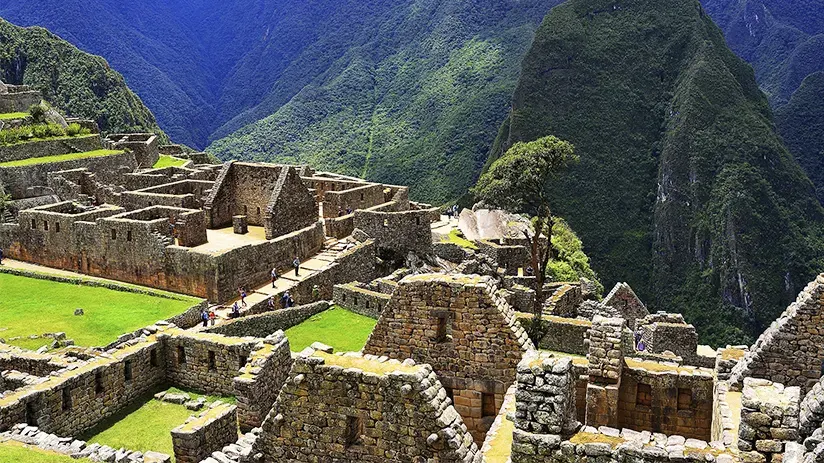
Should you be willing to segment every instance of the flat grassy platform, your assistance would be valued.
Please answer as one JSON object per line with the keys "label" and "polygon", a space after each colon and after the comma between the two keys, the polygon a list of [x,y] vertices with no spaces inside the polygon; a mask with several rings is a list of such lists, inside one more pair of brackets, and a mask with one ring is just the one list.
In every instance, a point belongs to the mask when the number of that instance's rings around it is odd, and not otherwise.
{"label": "flat grassy platform", "polygon": [[[178,299],[171,299],[98,287],[71,284],[15,275],[0,273],[0,338],[7,339],[18,336],[40,335],[47,332],[64,332],[80,346],[102,346],[114,341],[120,335],[181,313],[200,301],[196,298],[182,296]],[[33,340],[22,339],[8,343],[27,348],[37,348],[51,341],[43,339]],[[86,315],[74,316],[75,308],[82,308]]]}
{"label": "flat grassy platform", "polygon": [[0,462],[29,463],[90,463],[89,459],[74,459],[68,456],[42,450],[36,447],[26,446],[20,443],[14,442],[2,442],[0,445]]}
{"label": "flat grassy platform", "polygon": [[362,350],[369,336],[377,323],[374,319],[354,313],[345,309],[336,306],[306,320],[302,323],[285,331],[288,338],[291,351],[299,352],[316,341],[332,346],[336,352],[355,351]]}
{"label": "flat grassy platform", "polygon": [[99,150],[77,153],[73,153],[58,155],[31,158],[0,163],[0,167],[18,167],[30,165],[43,164],[98,157],[109,156],[123,153],[123,151],[101,149],[103,150]]}
{"label": "flat grassy platform", "polygon": [[169,155],[160,155],[159,159],[153,167],[154,168],[177,167],[183,166],[189,160],[177,158]]}
{"label": "flat grassy platform", "polygon": [[469,249],[476,250],[478,249],[477,245],[473,242],[461,236],[460,231],[456,229],[452,229],[447,236],[442,237],[442,242],[445,242],[455,244],[463,248]]}
{"label": "flat grassy platform", "polygon": [[29,116],[29,113],[23,112],[15,112],[13,113],[0,113],[0,120],[8,120],[21,119],[25,118]]}
{"label": "flat grassy platform", "polygon": [[[80,438],[90,443],[99,443],[117,449],[122,447],[127,449],[145,452],[150,451],[162,452],[174,457],[171,435],[171,430],[184,423],[188,417],[201,411],[192,411],[187,409],[182,405],[172,404],[154,399],[152,395],[147,396],[104,421]],[[218,399],[224,402],[235,403],[235,398],[220,398],[212,396],[205,396],[208,404]],[[192,399],[196,399],[200,395],[187,390]],[[179,389],[172,388],[167,392],[183,392]]]}

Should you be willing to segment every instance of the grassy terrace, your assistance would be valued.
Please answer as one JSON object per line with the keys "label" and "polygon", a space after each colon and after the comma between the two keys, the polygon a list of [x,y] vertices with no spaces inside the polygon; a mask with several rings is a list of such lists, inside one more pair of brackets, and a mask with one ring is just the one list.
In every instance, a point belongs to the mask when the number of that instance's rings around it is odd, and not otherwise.
{"label": "grassy terrace", "polygon": [[74,459],[68,456],[46,451],[35,447],[27,446],[16,442],[10,441],[8,442],[0,442],[0,462],[9,463],[88,463],[92,462],[87,459]]}
{"label": "grassy terrace", "polygon": [[[80,438],[90,443],[99,443],[117,449],[121,447],[142,452],[151,451],[161,452],[174,457],[171,435],[171,430],[184,423],[188,417],[199,412],[188,410],[184,406],[160,401],[155,399],[151,396],[146,396],[113,416],[105,420]],[[207,400],[207,404],[219,399],[228,403],[235,403],[235,398],[220,398],[212,396],[204,396]],[[201,396],[190,391],[185,391],[194,399]],[[183,392],[178,389],[172,388],[168,392]]]}
{"label": "grassy terrace", "polygon": [[53,163],[73,160],[100,157],[114,155],[123,153],[123,151],[101,149],[103,150],[99,150],[77,153],[72,153],[59,155],[31,158],[0,163],[0,167],[16,167],[39,164]]}
{"label": "grassy terrace", "polygon": [[[38,335],[48,332],[64,332],[80,346],[98,346],[110,343],[122,334],[178,314],[197,303],[199,299],[183,296],[173,299],[90,286],[78,285],[0,273],[0,313],[4,314],[0,320],[0,338],[6,339],[9,344],[31,349],[50,343],[50,339],[26,339],[31,335]],[[86,315],[74,316],[75,308],[82,308]],[[25,337],[14,342],[8,339],[19,336]]]}
{"label": "grassy terrace", "polygon": [[442,238],[442,242],[445,242],[455,244],[463,248],[476,250],[478,249],[477,245],[473,242],[463,237],[458,229],[452,229],[448,235]]}
{"label": "grassy terrace", "polygon": [[29,114],[30,113],[22,112],[15,112],[13,113],[0,113],[0,120],[7,120],[22,119],[28,116]]}
{"label": "grassy terrace", "polygon": [[336,306],[312,317],[300,324],[288,329],[285,333],[289,340],[291,350],[297,352],[302,350],[316,341],[332,346],[336,352],[353,351],[360,351],[364,346],[368,337],[376,324],[376,320],[357,314]]}
{"label": "grassy terrace", "polygon": [[103,149],[99,150],[77,153],[71,153],[59,155],[31,158],[0,163],[0,167],[16,167],[39,164],[54,163],[73,160],[109,156],[123,153],[123,151]]}
{"label": "grassy terrace", "polygon": [[154,168],[177,167],[183,166],[189,160],[177,158],[169,155],[160,155],[159,159],[153,167]]}

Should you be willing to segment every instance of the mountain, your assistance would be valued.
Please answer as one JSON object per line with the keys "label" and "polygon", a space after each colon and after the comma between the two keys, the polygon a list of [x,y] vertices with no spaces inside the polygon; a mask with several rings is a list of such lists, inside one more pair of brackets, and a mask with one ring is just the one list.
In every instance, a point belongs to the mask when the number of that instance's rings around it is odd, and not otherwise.
{"label": "mountain", "polygon": [[607,287],[618,281],[626,281],[655,308],[683,313],[698,328],[702,341],[718,345],[753,340],[785,307],[822,264],[822,223],[824,215],[810,181],[776,135],[768,102],[756,84],[752,69],[726,47],[724,37],[696,0],[569,0],[547,14],[525,59],[510,115],[501,130],[490,159],[494,159],[511,144],[551,134],[573,143],[582,160],[550,188],[556,213],[566,218],[585,245],[593,267]]}
{"label": "mountain", "polygon": [[[777,115],[776,124],[788,147],[816,185],[819,200],[824,201],[824,160],[821,155],[824,144],[824,132],[814,126],[797,125],[811,121],[824,121],[824,107],[819,103],[824,96],[824,90],[819,83],[821,78],[814,78],[801,89],[805,79],[824,70],[824,3],[820,0],[702,0],[705,8],[722,29],[729,47],[753,66],[759,86],[767,95],[771,104]],[[795,107],[804,111],[804,117],[793,117],[790,113]]]}
{"label": "mountain", "polygon": [[319,167],[391,183],[410,184],[413,197],[440,202],[462,195],[475,180],[485,161],[498,127],[506,114],[517,79],[520,61],[532,40],[536,17],[542,17],[552,4],[545,1],[446,0],[396,5],[380,23],[359,36],[359,42],[333,57],[326,69],[270,115],[212,144],[207,150],[223,158],[307,162]]}
{"label": "mountain", "polygon": [[96,120],[104,133],[150,131],[163,134],[157,125],[153,115],[127,86],[122,76],[110,68],[105,59],[82,52],[67,42],[41,28],[20,28],[0,19],[0,80],[10,84],[29,85],[41,91],[45,99],[65,114]]}
{"label": "mountain", "polygon": [[325,168],[360,174],[375,180],[410,183],[415,198],[441,202],[462,195],[478,174],[501,121],[505,116],[523,56],[543,15],[560,0],[316,0],[308,3],[291,0],[245,0],[239,3],[214,0],[145,0],[137,3],[114,0],[6,0],[0,4],[0,15],[20,25],[42,25],[86,51],[104,56],[154,112],[162,128],[177,142],[208,150],[220,157],[277,161],[309,161]]}

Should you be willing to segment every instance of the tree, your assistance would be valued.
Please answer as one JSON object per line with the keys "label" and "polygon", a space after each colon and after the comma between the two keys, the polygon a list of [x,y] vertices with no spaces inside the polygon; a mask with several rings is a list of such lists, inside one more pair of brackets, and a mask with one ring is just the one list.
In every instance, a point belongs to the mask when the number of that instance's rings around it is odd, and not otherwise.
{"label": "tree", "polygon": [[476,198],[492,206],[512,212],[528,213],[532,218],[532,233],[524,231],[530,250],[532,267],[535,271],[536,278],[534,316],[531,326],[533,333],[539,328],[543,299],[543,287],[546,276],[547,265],[552,257],[552,229],[554,222],[546,187],[565,168],[579,159],[572,144],[552,136],[548,136],[527,143],[521,142],[516,143],[483,174],[472,191]]}

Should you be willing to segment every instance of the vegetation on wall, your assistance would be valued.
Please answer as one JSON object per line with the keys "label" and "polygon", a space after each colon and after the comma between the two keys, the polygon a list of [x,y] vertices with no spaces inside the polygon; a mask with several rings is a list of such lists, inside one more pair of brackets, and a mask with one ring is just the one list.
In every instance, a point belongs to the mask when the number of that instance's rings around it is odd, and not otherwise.
{"label": "vegetation on wall", "polygon": [[582,160],[549,189],[556,212],[567,219],[585,245],[593,267],[606,285],[625,280],[654,308],[682,313],[697,326],[703,342],[717,344],[747,342],[779,314],[813,275],[822,255],[821,223],[824,213],[814,197],[811,184],[774,132],[767,100],[758,89],[751,69],[726,48],[723,36],[695,0],[680,0],[664,4],[651,0],[624,0],[619,5],[607,0],[571,0],[553,9],[537,32],[533,46],[525,58],[510,117],[499,133],[492,160],[514,143],[551,134],[572,142]]}
{"label": "vegetation on wall", "polygon": [[110,68],[104,59],[83,52],[42,28],[20,28],[0,19],[0,80],[10,84],[31,86],[42,92],[43,98],[63,113],[71,116],[96,120],[102,132],[135,132],[150,131],[162,134],[155,121],[154,117],[137,96],[128,89],[122,76]]}

